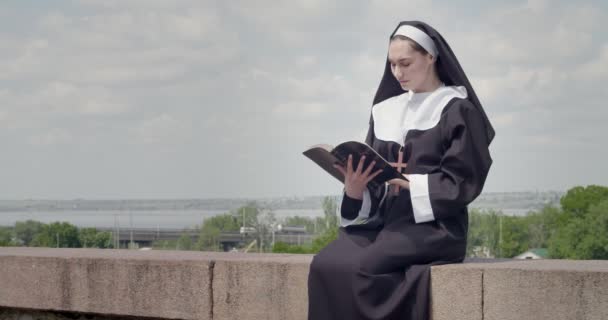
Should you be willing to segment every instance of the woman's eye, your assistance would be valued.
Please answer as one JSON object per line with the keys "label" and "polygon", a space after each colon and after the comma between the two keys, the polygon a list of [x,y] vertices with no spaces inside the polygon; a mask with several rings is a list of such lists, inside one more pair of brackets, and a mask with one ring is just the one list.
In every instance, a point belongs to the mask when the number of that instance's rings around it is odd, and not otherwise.
{"label": "woman's eye", "polygon": [[403,67],[406,68],[404,67],[408,67],[411,65],[409,64],[405,64],[401,66]]}

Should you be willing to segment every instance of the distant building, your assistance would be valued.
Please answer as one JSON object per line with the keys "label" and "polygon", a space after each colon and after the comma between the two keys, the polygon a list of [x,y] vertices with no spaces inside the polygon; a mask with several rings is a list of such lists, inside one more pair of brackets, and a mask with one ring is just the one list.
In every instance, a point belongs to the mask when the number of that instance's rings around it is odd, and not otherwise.
{"label": "distant building", "polygon": [[548,257],[548,250],[544,248],[534,248],[514,257],[514,259],[547,259]]}

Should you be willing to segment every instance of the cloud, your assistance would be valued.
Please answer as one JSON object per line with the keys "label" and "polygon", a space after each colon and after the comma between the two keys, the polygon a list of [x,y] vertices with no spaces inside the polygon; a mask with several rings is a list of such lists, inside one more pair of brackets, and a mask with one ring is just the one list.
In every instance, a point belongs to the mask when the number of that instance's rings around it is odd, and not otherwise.
{"label": "cloud", "polygon": [[[400,20],[423,20],[437,28],[450,43],[480,97],[498,132],[493,148],[497,163],[526,163],[519,175],[537,177],[535,169],[547,161],[578,161],[570,154],[554,159],[563,147],[575,147],[581,158],[595,159],[603,126],[607,94],[597,86],[608,80],[608,40],[604,32],[608,14],[604,4],[537,1],[456,5],[418,0],[350,1],[235,2],[136,0],[76,0],[43,10],[8,4],[0,30],[0,139],[17,159],[43,154],[58,165],[49,170],[69,174],[71,168],[60,163],[91,163],[95,154],[121,152],[121,161],[105,162],[105,169],[90,175],[91,185],[127,196],[164,196],[171,193],[170,185],[155,188],[131,183],[135,190],[105,181],[108,173],[133,170],[143,177],[155,175],[154,170],[170,171],[178,162],[183,172],[200,172],[201,182],[191,183],[191,195],[216,196],[333,193],[336,185],[308,179],[301,150],[311,144],[365,138],[372,100],[383,72],[389,34]],[[201,163],[214,166],[214,171],[231,172],[246,160],[249,168],[264,168],[240,172],[238,177],[252,182],[267,179],[255,189],[240,188],[209,179],[220,175],[200,169]],[[512,168],[496,166],[488,185],[496,190],[522,188],[528,185],[547,185],[551,179],[511,181]],[[265,156],[270,153],[277,162],[303,167],[298,184],[285,184],[283,176],[274,176]],[[5,195],[27,195],[27,189],[16,190],[10,182],[0,186]],[[88,196],[68,187],[54,194]],[[138,166],[142,158],[153,158],[147,166]],[[22,185],[34,184],[34,177],[29,178]],[[157,160],[158,151],[165,152],[165,157]],[[182,185],[178,177],[172,185]]]}
{"label": "cloud", "polygon": [[516,123],[518,116],[514,113],[503,113],[493,117],[492,120],[493,125],[497,128],[508,127],[513,125]]}
{"label": "cloud", "polygon": [[22,92],[14,91],[10,98],[13,109],[20,108],[26,108],[35,113],[42,115],[56,115],[71,116],[79,114],[82,115],[93,115],[100,116],[121,114],[130,111],[131,107],[129,104],[123,101],[111,90],[107,88],[99,86],[91,86],[68,82],[54,81],[46,84],[39,88]]}
{"label": "cloud", "polygon": [[556,70],[552,65],[524,68],[519,66],[509,67],[505,68],[501,74],[488,76],[472,77],[470,80],[481,100],[489,104],[499,104],[513,108],[520,108],[527,106],[542,104],[547,105],[558,100],[566,94],[563,90],[566,84],[571,81],[571,76],[560,70]]}
{"label": "cloud", "polygon": [[293,119],[312,118],[316,118],[322,115],[327,112],[330,108],[330,106],[326,104],[318,102],[299,103],[289,103],[281,104],[275,107],[272,112],[274,116],[281,118]]}
{"label": "cloud", "polygon": [[33,145],[42,146],[51,146],[59,144],[69,144],[73,139],[72,134],[67,131],[67,130],[59,128],[55,128],[46,132],[29,137],[29,143]]}
{"label": "cloud", "polygon": [[179,120],[168,114],[161,114],[141,121],[138,126],[131,130],[137,141],[147,144],[162,145],[168,146],[172,144],[180,144],[192,134],[189,123],[183,120]]}
{"label": "cloud", "polygon": [[599,81],[603,81],[608,80],[608,43],[605,43],[597,52],[597,54],[589,61],[583,63],[576,71],[577,80],[592,83],[598,83]]}

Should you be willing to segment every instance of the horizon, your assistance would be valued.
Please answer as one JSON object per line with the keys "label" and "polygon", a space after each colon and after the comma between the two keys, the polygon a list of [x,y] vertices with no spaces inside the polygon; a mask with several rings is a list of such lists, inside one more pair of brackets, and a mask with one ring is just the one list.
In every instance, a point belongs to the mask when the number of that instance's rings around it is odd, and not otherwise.
{"label": "horizon", "polygon": [[[0,198],[0,201],[79,201],[83,200],[85,201],[89,200],[96,201],[125,201],[123,200],[131,201],[144,200],[142,201],[151,200],[169,201],[206,200],[252,200],[275,199],[306,198],[338,197],[342,195],[341,193],[334,193],[336,194],[312,195],[289,195],[281,196],[281,195],[269,197],[221,197],[207,198],[203,197],[181,198],[35,198],[13,199]],[[569,190],[523,190],[521,191],[484,191],[479,195],[481,196],[485,194],[512,194],[535,193],[565,193]]]}

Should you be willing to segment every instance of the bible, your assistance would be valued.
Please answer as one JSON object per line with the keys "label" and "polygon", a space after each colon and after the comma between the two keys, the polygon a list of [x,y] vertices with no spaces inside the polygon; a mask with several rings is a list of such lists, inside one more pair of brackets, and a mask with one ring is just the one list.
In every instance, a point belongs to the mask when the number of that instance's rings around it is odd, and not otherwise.
{"label": "bible", "polygon": [[361,157],[365,156],[364,164],[362,170],[366,169],[374,160],[376,162],[370,174],[382,169],[382,173],[378,174],[375,178],[368,183],[369,187],[375,188],[394,178],[408,180],[394,167],[399,166],[400,168],[406,166],[399,164],[392,164],[387,161],[368,145],[364,143],[355,141],[348,141],[340,144],[335,147],[325,144],[320,144],[312,146],[302,153],[314,162],[335,178],[344,183],[344,177],[340,171],[332,165],[338,164],[345,168],[347,167],[348,155],[352,153],[352,164],[353,170],[356,170]]}

